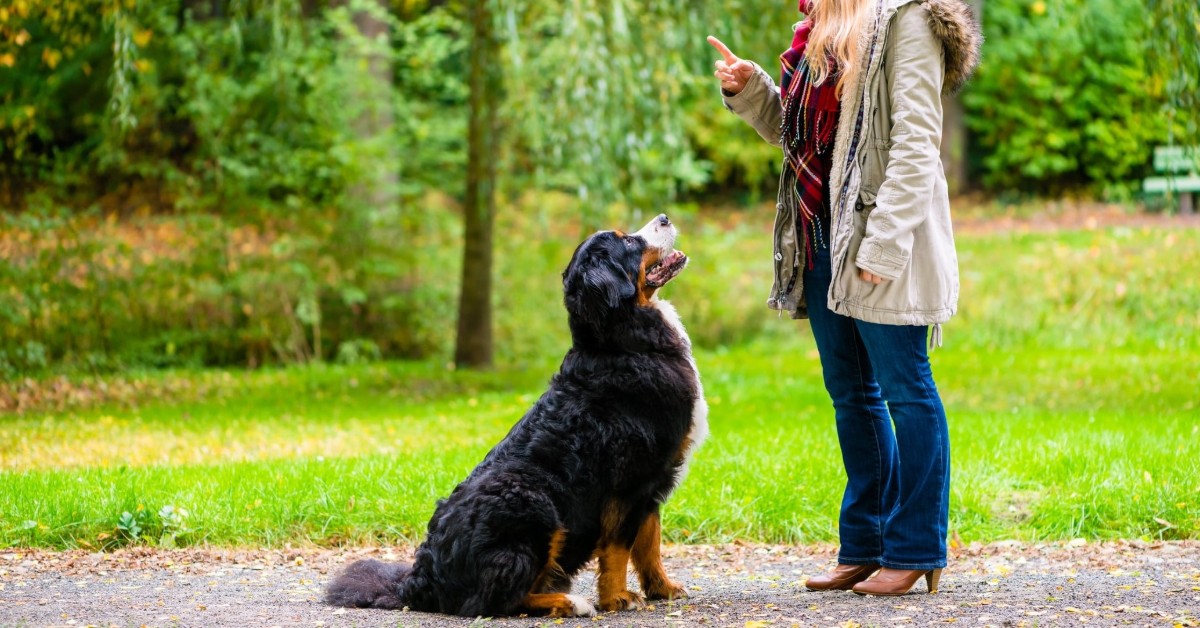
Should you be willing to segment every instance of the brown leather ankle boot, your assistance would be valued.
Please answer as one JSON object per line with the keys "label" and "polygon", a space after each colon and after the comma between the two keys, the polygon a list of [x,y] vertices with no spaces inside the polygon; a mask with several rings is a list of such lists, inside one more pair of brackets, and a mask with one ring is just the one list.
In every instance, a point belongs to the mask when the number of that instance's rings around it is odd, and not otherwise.
{"label": "brown leather ankle boot", "polygon": [[875,577],[855,584],[852,589],[854,593],[862,595],[891,596],[898,596],[907,594],[921,577],[925,577],[928,593],[936,593],[942,569],[940,568],[929,570],[907,570],[882,568]]}
{"label": "brown leather ankle boot", "polygon": [[811,590],[848,590],[869,577],[875,572],[880,569],[880,565],[851,565],[839,564],[835,570],[826,574],[812,577],[806,581],[805,586]]}

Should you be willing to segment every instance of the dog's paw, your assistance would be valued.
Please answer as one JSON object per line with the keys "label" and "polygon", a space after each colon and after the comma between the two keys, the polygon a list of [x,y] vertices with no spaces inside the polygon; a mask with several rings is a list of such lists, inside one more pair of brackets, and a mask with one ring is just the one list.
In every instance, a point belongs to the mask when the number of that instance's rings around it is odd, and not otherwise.
{"label": "dog's paw", "polygon": [[565,597],[571,602],[574,616],[581,617],[591,617],[597,614],[596,608],[585,597],[568,593]]}
{"label": "dog's paw", "polygon": [[645,591],[647,599],[657,600],[660,599],[679,599],[689,597],[684,586],[668,581],[654,585]]}
{"label": "dog's paw", "polygon": [[600,604],[601,610],[606,612],[615,611],[640,609],[644,607],[645,601],[642,595],[638,593],[630,591],[621,591],[612,596],[610,599],[602,599]]}

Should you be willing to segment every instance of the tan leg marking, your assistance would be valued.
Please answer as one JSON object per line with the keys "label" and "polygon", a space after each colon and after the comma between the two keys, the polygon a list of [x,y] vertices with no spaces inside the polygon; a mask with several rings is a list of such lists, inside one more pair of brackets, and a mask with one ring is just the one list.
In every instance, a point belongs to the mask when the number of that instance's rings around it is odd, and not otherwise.
{"label": "tan leg marking", "polygon": [[639,594],[628,590],[626,584],[630,554],[630,550],[617,544],[609,544],[596,551],[599,564],[597,582],[599,594],[600,608],[604,612],[641,608],[644,604],[644,598]]}
{"label": "tan leg marking", "polygon": [[[553,533],[550,541],[547,561],[539,574],[531,591],[533,593],[545,593],[550,592],[549,587],[558,585],[567,579],[558,561],[567,537],[567,529],[559,529]],[[568,591],[554,591],[567,593]]]}

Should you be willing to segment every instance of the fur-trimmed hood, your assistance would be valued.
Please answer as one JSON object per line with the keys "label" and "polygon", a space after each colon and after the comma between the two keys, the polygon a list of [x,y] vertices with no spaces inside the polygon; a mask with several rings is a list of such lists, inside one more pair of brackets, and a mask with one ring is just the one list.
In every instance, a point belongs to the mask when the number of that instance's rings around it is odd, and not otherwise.
{"label": "fur-trimmed hood", "polygon": [[920,2],[928,11],[931,30],[944,46],[945,76],[944,93],[957,93],[970,78],[980,61],[980,51],[983,40],[982,30],[979,22],[971,8],[962,0],[924,0]]}

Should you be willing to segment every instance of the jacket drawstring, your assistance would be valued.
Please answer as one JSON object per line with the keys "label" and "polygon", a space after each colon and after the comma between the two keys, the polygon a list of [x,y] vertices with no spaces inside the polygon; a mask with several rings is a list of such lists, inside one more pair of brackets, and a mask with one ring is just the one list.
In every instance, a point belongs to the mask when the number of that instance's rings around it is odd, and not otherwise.
{"label": "jacket drawstring", "polygon": [[936,323],[932,327],[928,343],[928,351],[931,352],[936,348],[940,348],[943,343],[943,338],[942,327],[940,323]]}

